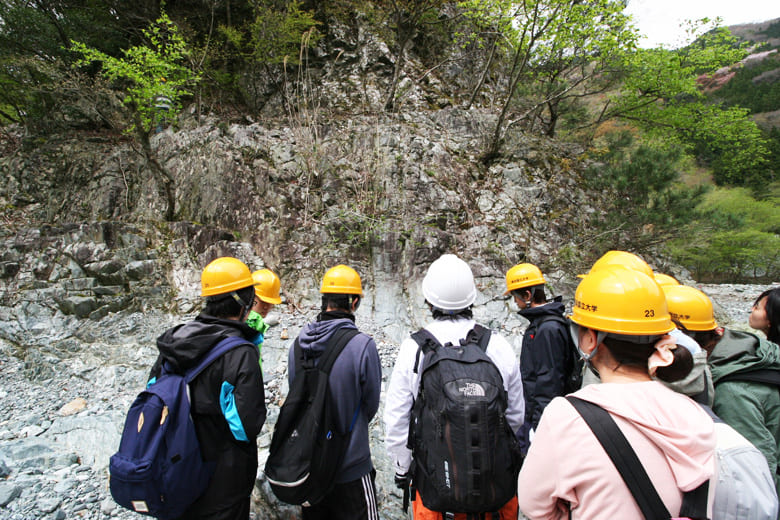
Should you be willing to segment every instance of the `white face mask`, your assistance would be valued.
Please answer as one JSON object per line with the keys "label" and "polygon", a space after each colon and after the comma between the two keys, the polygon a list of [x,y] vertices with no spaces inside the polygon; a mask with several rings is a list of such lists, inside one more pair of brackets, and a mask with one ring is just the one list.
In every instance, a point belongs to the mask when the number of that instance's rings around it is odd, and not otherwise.
{"label": "white face mask", "polygon": [[596,355],[598,348],[606,337],[607,333],[603,331],[597,331],[597,346],[588,354],[581,350],[579,343],[579,338],[580,326],[572,321],[570,324],[570,333],[577,350],[580,357],[593,372],[597,374],[591,363],[592,358]]}

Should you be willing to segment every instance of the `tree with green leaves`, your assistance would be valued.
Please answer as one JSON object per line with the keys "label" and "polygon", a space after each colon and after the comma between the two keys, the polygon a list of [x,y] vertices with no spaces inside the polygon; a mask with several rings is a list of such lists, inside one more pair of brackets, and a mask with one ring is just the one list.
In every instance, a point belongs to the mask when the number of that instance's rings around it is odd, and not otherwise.
{"label": "tree with green leaves", "polygon": [[101,1],[68,0],[50,1],[5,0],[0,3],[0,123],[16,123],[31,124],[69,103],[62,98],[68,98],[70,89],[61,87],[67,80],[68,65],[72,57],[70,52],[71,40],[76,38],[109,54],[117,53],[134,33],[125,6],[109,0]]}
{"label": "tree with green leaves", "polygon": [[478,26],[492,26],[501,32],[501,41],[510,58],[499,116],[484,156],[485,160],[490,160],[498,154],[509,117],[518,101],[517,95],[520,84],[537,85],[535,89],[525,89],[534,96],[524,101],[525,107],[514,121],[521,121],[530,117],[544,120],[546,133],[554,136],[560,113],[561,102],[573,97],[582,97],[604,92],[603,80],[607,75],[616,55],[634,48],[637,36],[627,17],[623,13],[624,3],[617,0],[595,0],[587,3],[576,0],[530,0],[519,3],[502,0],[466,0],[459,3],[468,16],[478,21]]}
{"label": "tree with green leaves", "polygon": [[628,132],[617,132],[607,136],[607,147],[591,152],[592,163],[585,173],[584,184],[591,192],[601,194],[597,203],[598,212],[592,215],[589,227],[598,250],[607,247],[638,249],[665,242],[679,235],[685,225],[691,218],[695,207],[703,192],[702,188],[688,188],[680,182],[682,151],[679,146],[665,144],[661,142],[636,142],[633,135]]}
{"label": "tree with green leaves", "polygon": [[565,19],[550,26],[550,31],[538,42],[532,61],[532,73],[534,80],[530,82],[532,96],[526,113],[533,114],[547,135],[554,138],[560,117],[565,116],[564,107],[570,101],[602,94],[614,85],[619,76],[614,57],[636,49],[637,33],[624,11],[623,2],[607,0],[571,3],[562,14]]}
{"label": "tree with green leaves", "polygon": [[[715,28],[703,34],[691,44],[683,48],[671,50],[662,48],[638,49],[621,55],[622,80],[618,91],[605,102],[595,124],[614,119],[626,121],[653,135],[676,141],[698,156],[701,161],[713,168],[715,181],[721,184],[746,185],[753,186],[760,185],[767,166],[769,150],[759,128],[748,117],[748,110],[738,107],[724,107],[708,102],[697,80],[704,75],[713,73],[720,68],[738,63],[748,52],[726,28]],[[691,25],[689,30],[694,34],[710,22],[705,19]]]}
{"label": "tree with green leaves", "polygon": [[695,209],[695,217],[686,227],[683,235],[669,243],[669,250],[675,259],[691,271],[697,280],[736,281],[776,280],[780,273],[780,207],[775,200],[757,201],[746,188],[716,188],[705,195]]}
{"label": "tree with green leaves", "polygon": [[442,0],[376,0],[378,5],[387,10],[390,21],[390,26],[394,34],[393,50],[395,60],[392,78],[385,97],[384,110],[393,111],[396,107],[396,92],[406,63],[407,53],[419,31],[423,30],[426,24],[438,22],[438,16],[435,16],[446,1]]}
{"label": "tree with green leaves", "polygon": [[[316,45],[321,36],[317,28],[319,23],[314,17],[313,11],[303,9],[301,0],[275,0],[266,2],[254,2],[252,19],[247,23],[232,26],[220,25],[219,32],[234,53],[234,68],[238,67],[238,73],[232,76],[233,85],[240,88],[249,107],[257,107],[261,105],[259,93],[261,89],[255,82],[259,77],[262,88],[270,84],[281,90],[285,82],[288,69],[298,67],[305,56],[305,52]],[[292,105],[291,100],[287,99],[288,105]],[[283,92],[286,98],[289,92]]]}
{"label": "tree with green leaves", "polygon": [[167,207],[165,214],[166,220],[173,220],[175,213],[175,188],[173,176],[156,158],[150,143],[150,134],[161,116],[175,120],[182,107],[182,99],[192,94],[190,90],[199,78],[186,65],[187,46],[174,24],[164,12],[149,28],[143,31],[146,40],[145,44],[131,47],[123,51],[123,58],[116,58],[80,42],[72,41],[72,49],[83,57],[76,62],[76,66],[89,66],[95,61],[101,64],[100,74],[120,86],[124,93],[123,101],[129,112],[131,122],[126,129],[141,146],[141,152],[155,174],[165,196]]}

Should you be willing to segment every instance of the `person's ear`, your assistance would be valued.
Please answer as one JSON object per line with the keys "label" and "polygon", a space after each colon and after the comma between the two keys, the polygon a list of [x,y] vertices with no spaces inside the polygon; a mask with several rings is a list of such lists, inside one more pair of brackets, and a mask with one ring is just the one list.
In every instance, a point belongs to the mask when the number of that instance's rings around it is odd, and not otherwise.
{"label": "person's ear", "polygon": [[580,327],[579,332],[579,347],[581,351],[587,355],[591,353],[598,345],[597,336],[597,332],[591,329],[583,327]]}

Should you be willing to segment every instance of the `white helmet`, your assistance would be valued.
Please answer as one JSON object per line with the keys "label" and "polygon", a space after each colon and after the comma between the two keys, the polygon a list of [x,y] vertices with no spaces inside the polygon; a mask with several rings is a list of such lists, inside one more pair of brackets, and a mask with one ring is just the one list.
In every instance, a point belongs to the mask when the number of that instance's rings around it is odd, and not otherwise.
{"label": "white helmet", "polygon": [[466,262],[451,254],[445,254],[431,264],[422,283],[422,291],[426,300],[436,308],[446,311],[455,311],[468,308],[476,300],[476,289],[472,271]]}

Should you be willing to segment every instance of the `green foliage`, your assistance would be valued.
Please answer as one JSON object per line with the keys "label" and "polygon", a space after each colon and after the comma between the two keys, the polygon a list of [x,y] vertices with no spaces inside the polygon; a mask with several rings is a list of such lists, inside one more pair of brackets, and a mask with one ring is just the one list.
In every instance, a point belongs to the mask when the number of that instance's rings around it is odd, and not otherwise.
{"label": "green foliage", "polygon": [[574,104],[566,100],[585,97],[603,92],[608,74],[617,56],[627,53],[635,47],[637,35],[627,16],[623,14],[625,3],[618,0],[597,0],[589,3],[576,0],[531,0],[518,4],[510,1],[490,0],[462,0],[459,5],[479,30],[471,38],[479,38],[479,32],[499,31],[501,44],[510,56],[504,72],[506,89],[502,102],[503,106],[483,159],[488,160],[497,155],[502,140],[505,121],[521,84],[531,85],[526,90],[527,97],[519,100],[521,105],[515,108],[525,111],[516,119],[530,121],[529,127],[540,121],[547,135],[554,136],[561,111]]}
{"label": "green foliage", "polygon": [[723,107],[708,103],[697,82],[698,77],[739,61],[748,51],[725,29],[719,28],[706,33],[688,47],[672,50],[660,48],[635,50],[622,56],[623,79],[619,92],[609,100],[602,119],[616,118],[629,121],[655,136],[676,141],[695,153],[700,161],[712,168],[716,182],[723,185],[759,186],[773,175],[768,167],[768,154],[767,143],[756,124],[748,118],[748,110],[738,107]]}
{"label": "green foliage", "polygon": [[[726,29],[720,28],[707,33],[700,38],[696,43],[681,49],[670,50],[662,48],[638,49],[621,55],[620,67],[624,71],[623,80],[619,93],[613,97],[612,115],[629,118],[641,122],[647,122],[649,126],[662,126],[669,119],[665,112],[672,112],[682,99],[689,102],[704,100],[704,96],[698,86],[697,79],[700,75],[713,72],[720,68],[737,62],[747,55],[746,47],[737,45],[736,39]],[[679,124],[672,116],[672,123]]]}
{"label": "green foliage", "polygon": [[776,38],[780,37],[780,22],[775,22],[771,24],[763,31],[760,33],[767,38]]}
{"label": "green foliage", "polygon": [[519,36],[516,28],[512,23],[512,3],[505,0],[461,0],[456,4],[470,24],[471,30],[467,33],[453,35],[459,39],[463,39],[466,43],[477,42],[482,45],[487,41],[493,41],[493,36],[497,34],[502,36],[497,40],[499,45],[506,49],[512,49],[511,42],[516,42]]}
{"label": "green foliage", "polygon": [[598,211],[591,221],[593,234],[607,244],[630,243],[635,250],[639,245],[664,240],[677,235],[685,223],[689,221],[703,190],[696,188],[689,188],[681,184],[677,165],[682,155],[679,147],[648,143],[635,144],[631,135],[625,131],[608,137],[608,146],[593,157],[597,161],[587,169],[584,182],[588,188],[601,195],[598,201]]}
{"label": "green foliage", "polygon": [[62,105],[58,97],[62,79],[64,75],[62,64],[69,63],[71,56],[68,49],[71,36],[77,36],[100,47],[108,52],[116,52],[126,37],[126,29],[120,26],[117,18],[118,12],[113,15],[101,2],[65,1],[53,2],[31,2],[23,0],[4,0],[0,5],[0,123],[36,121]]}
{"label": "green foliage", "polygon": [[775,165],[780,165],[780,127],[774,127],[768,132],[767,139],[767,145],[769,153],[769,163]]}
{"label": "green foliage", "polygon": [[125,93],[124,103],[132,112],[135,117],[135,123],[128,131],[136,130],[147,133],[152,129],[160,110],[156,105],[164,103],[170,107],[167,111],[167,117],[174,118],[181,109],[181,98],[192,94],[189,89],[200,79],[184,64],[188,48],[172,22],[164,12],[161,17],[147,29],[142,32],[147,40],[146,45],[135,46],[123,51],[124,58],[115,58],[79,42],[71,42],[75,51],[84,57],[76,62],[76,66],[86,66],[94,62],[100,62],[102,75],[122,86]]}
{"label": "green foliage", "polygon": [[[736,105],[747,108],[753,113],[768,112],[780,109],[780,57],[775,56],[765,59],[757,65],[742,67],[738,69],[733,77],[722,87],[713,93],[713,97],[724,102],[730,106]],[[755,82],[753,81],[764,73],[766,79]]]}
{"label": "green foliage", "polygon": [[725,230],[750,228],[758,231],[776,234],[780,233],[780,206],[771,201],[760,201],[755,199],[748,190],[741,188],[717,188],[707,194],[697,208],[697,214],[712,225],[715,229],[719,228]]}
{"label": "green foliage", "polygon": [[[322,36],[318,29],[320,22],[315,19],[315,12],[302,9],[302,2],[298,0],[275,0],[267,2],[253,2],[250,15],[239,23],[231,25],[225,23],[218,25],[216,50],[210,50],[210,58],[205,64],[208,77],[217,83],[213,95],[220,96],[231,94],[238,95],[243,103],[251,110],[260,108],[267,98],[282,87],[286,78],[287,67],[299,66],[301,57],[306,50],[314,47]],[[329,9],[339,9],[334,5],[329,5]]]}
{"label": "green foliage", "polygon": [[747,190],[739,188],[719,188],[708,193],[696,209],[696,218],[691,222],[688,234],[670,243],[669,249],[675,259],[692,271],[696,280],[731,281],[750,281],[775,280],[780,273],[780,207],[776,200],[759,201],[753,198]]}
{"label": "green foliage", "polygon": [[318,23],[314,18],[313,12],[301,9],[301,1],[297,0],[283,2],[282,6],[276,6],[274,2],[258,3],[254,20],[250,27],[252,55],[257,62],[273,65],[289,64],[294,65],[300,64],[299,56],[302,43],[309,47],[314,47],[321,36],[316,30]]}
{"label": "green foliage", "polygon": [[759,187],[774,179],[774,173],[768,159],[770,151],[760,129],[749,117],[748,110],[738,107],[723,108],[713,105],[693,103],[679,106],[675,117],[694,118],[695,124],[691,125],[682,121],[676,126],[682,137],[690,144],[700,161],[712,168],[715,182],[720,185]]}

